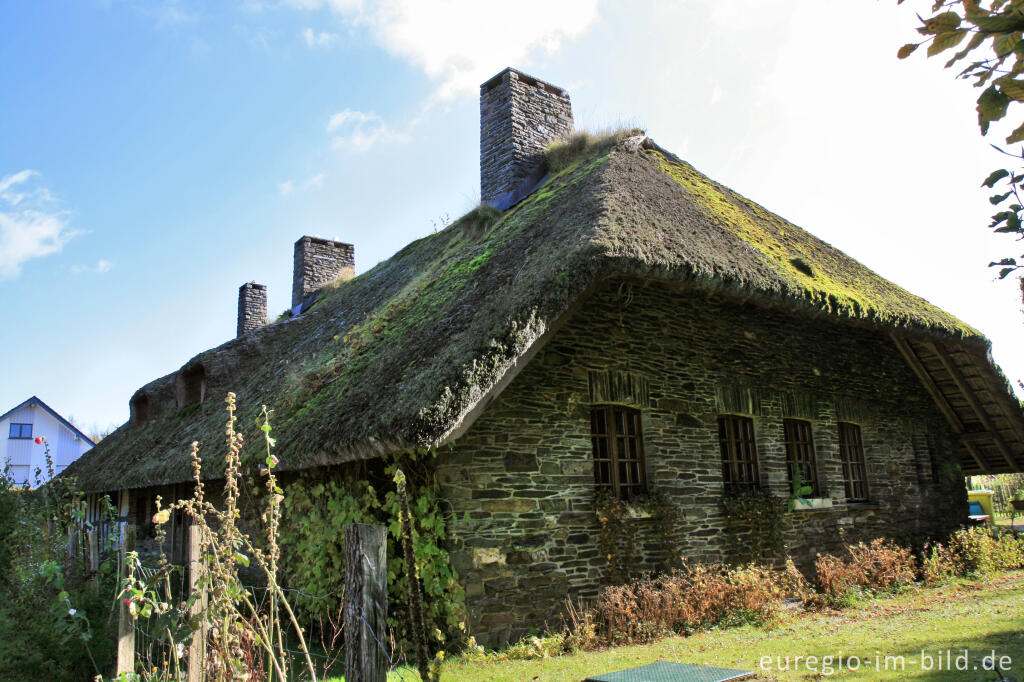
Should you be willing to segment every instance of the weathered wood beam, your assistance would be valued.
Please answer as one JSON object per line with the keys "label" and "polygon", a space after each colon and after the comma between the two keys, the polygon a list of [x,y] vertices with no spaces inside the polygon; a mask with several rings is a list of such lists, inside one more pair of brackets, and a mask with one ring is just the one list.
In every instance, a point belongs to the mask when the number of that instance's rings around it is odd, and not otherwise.
{"label": "weathered wood beam", "polygon": [[930,394],[956,434],[960,435],[964,429],[961,421],[911,346],[905,338],[893,332],[891,335],[897,347],[910,367],[918,377],[926,390]]}
{"label": "weathered wood beam", "polygon": [[983,473],[987,474],[991,473],[989,468],[980,457],[973,442],[969,441],[961,443],[975,461]]}
{"label": "weathered wood beam", "polygon": [[974,392],[968,384],[960,369],[952,359],[946,350],[938,343],[929,342],[930,346],[934,349],[940,361],[968,402],[984,428],[992,433],[994,441],[1001,454],[1011,469],[1019,469],[1006,442],[991,422],[987,413],[981,405]]}
{"label": "weathered wood beam", "polygon": [[960,434],[959,439],[961,443],[981,441],[982,440],[988,440],[993,439],[993,434],[988,431],[980,431],[978,432],[971,432]]}
{"label": "weathered wood beam", "polygon": [[[117,674],[127,673],[129,677],[133,676],[135,669],[135,643],[134,620],[124,599],[118,601],[119,606],[118,639],[116,666]],[[121,540],[119,560],[119,578],[122,583],[129,574],[130,568],[127,562],[127,555],[135,550],[136,538],[136,527],[133,523],[124,526]]]}

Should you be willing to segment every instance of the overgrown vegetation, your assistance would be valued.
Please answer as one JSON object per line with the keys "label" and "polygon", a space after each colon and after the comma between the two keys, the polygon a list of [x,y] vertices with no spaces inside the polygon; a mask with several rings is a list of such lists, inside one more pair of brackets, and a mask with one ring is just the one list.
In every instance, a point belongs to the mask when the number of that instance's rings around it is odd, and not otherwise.
{"label": "overgrown vegetation", "polygon": [[721,502],[726,521],[725,529],[732,537],[732,543],[736,561],[770,560],[781,557],[785,548],[783,536],[786,509],[788,501],[769,492],[755,488],[745,490],[738,490],[722,497]]}
{"label": "overgrown vegetation", "polygon": [[439,489],[429,476],[430,453],[423,452],[402,458],[392,458],[385,464],[381,462],[354,464],[325,472],[303,472],[284,487],[283,516],[280,538],[283,556],[282,575],[288,586],[299,591],[294,601],[304,621],[326,616],[335,602],[321,596],[341,594],[344,584],[344,528],[350,523],[383,524],[388,530],[388,592],[391,605],[388,621],[401,650],[411,651],[413,639],[407,620],[397,615],[409,613],[407,575],[400,543],[401,531],[398,495],[389,483],[399,467],[405,472],[412,511],[413,544],[425,598],[427,631],[435,634],[431,644],[435,650],[460,637],[464,627],[464,595],[445,548],[446,532],[445,516],[441,509]]}
{"label": "overgrown vegetation", "polygon": [[[664,557],[662,569],[669,570],[676,567],[680,551],[679,525],[682,519],[682,510],[665,495],[656,490],[639,499],[627,501],[600,489],[595,495],[594,505],[600,525],[598,548],[605,561],[609,583],[620,584],[637,577],[636,552],[637,540],[645,529],[656,528],[656,535]],[[645,523],[644,519],[650,519],[650,523]]]}
{"label": "overgrown vegetation", "polygon": [[[41,482],[54,478],[48,442],[41,437],[36,444],[44,448],[48,472],[35,471],[36,490],[27,490],[15,484],[7,469],[0,473],[0,680],[48,679],[58,681],[87,679],[106,670],[113,659],[115,628],[108,619],[117,588],[116,566],[111,559],[111,546],[97,548],[103,552],[96,575],[90,575],[86,553],[85,531],[92,528],[84,522],[84,510],[72,481],[61,478],[40,487]],[[113,519],[113,509],[107,504],[107,519]],[[67,531],[74,528],[73,539]]]}
{"label": "overgrown vegetation", "polygon": [[867,544],[863,542],[847,547],[846,556],[818,555],[815,570],[819,591],[808,599],[809,603],[833,606],[848,606],[859,596],[868,594],[872,595],[897,589],[913,584],[918,575],[917,563],[910,549],[901,547],[890,541],[879,538]]}
{"label": "overgrown vegetation", "polygon": [[544,153],[550,174],[557,174],[571,167],[574,163],[582,158],[599,157],[608,153],[614,146],[627,138],[645,134],[644,130],[637,128],[621,128],[595,132],[579,131],[572,134],[568,139],[555,141],[547,146]]}
{"label": "overgrown vegetation", "polygon": [[755,565],[733,568],[721,564],[709,565],[696,564],[656,577],[645,578],[623,585],[604,588],[590,610],[578,609],[571,629],[582,648],[614,644],[646,642],[673,634],[686,634],[710,628],[747,623],[761,625],[771,622],[778,614],[784,597],[800,589],[796,571],[778,571]]}

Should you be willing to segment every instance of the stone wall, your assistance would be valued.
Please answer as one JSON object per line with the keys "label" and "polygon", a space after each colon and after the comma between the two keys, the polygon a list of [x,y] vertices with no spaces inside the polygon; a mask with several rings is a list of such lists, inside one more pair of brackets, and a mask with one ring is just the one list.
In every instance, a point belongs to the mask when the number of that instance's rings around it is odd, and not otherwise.
{"label": "stone wall", "polygon": [[254,282],[242,284],[239,289],[236,336],[241,336],[245,333],[266,325],[267,319],[267,286]]}
{"label": "stone wall", "polygon": [[295,243],[294,254],[292,308],[300,304],[307,296],[333,281],[340,279],[349,279],[354,276],[354,245],[315,237],[304,236]]}
{"label": "stone wall", "polygon": [[547,143],[572,134],[573,122],[570,99],[566,91],[512,69],[506,69],[481,86],[481,136],[480,141],[481,198],[484,203],[492,203],[517,188],[542,160],[542,153]]}
{"label": "stone wall", "polygon": [[[724,412],[746,412],[754,419],[762,487],[780,496],[789,497],[782,421],[785,416],[810,416],[823,493],[840,503],[830,510],[788,512],[784,519],[787,550],[805,571],[819,552],[834,551],[849,543],[881,536],[912,542],[949,533],[966,515],[966,501],[950,431],[885,332],[871,327],[733,302],[701,292],[643,283],[610,282],[588,300],[491,405],[462,438],[439,455],[439,479],[451,506],[450,551],[466,591],[471,633],[492,646],[519,637],[530,627],[557,626],[565,597],[593,597],[606,578],[605,561],[598,551],[599,525],[593,506],[595,484],[588,424],[591,400],[613,400],[641,408],[648,483],[679,505],[684,516],[678,532],[686,560],[722,562],[742,556],[749,544],[727,530],[720,503],[723,491],[717,417]],[[836,421],[853,421],[862,427],[871,503],[846,506]],[[659,568],[665,554],[664,532],[652,519],[638,519],[637,553],[632,562],[637,572]]]}

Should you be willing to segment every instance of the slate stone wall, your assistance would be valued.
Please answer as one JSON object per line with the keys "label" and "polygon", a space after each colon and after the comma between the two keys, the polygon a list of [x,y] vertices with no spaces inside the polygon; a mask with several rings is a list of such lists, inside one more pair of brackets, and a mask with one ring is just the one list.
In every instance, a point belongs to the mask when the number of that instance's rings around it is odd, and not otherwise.
{"label": "slate stone wall", "polygon": [[541,161],[544,148],[551,141],[570,135],[574,129],[569,92],[512,69],[506,69],[481,86],[481,140],[480,144],[481,198],[484,203],[493,203],[501,196],[517,188]]}
{"label": "slate stone wall", "polygon": [[236,336],[241,336],[245,333],[266,325],[267,319],[267,286],[253,282],[249,282],[240,286],[238,297],[237,329]]}
{"label": "slate stone wall", "polygon": [[315,237],[304,236],[295,243],[294,252],[292,307],[297,306],[310,294],[336,279],[349,279],[354,276],[354,245]]}
{"label": "slate stone wall", "polygon": [[[743,560],[751,547],[747,538],[727,532],[720,503],[723,493],[717,415],[738,410],[754,418],[762,487],[789,498],[782,420],[787,416],[810,418],[823,493],[840,503],[832,509],[786,513],[786,548],[803,570],[809,570],[817,553],[840,550],[846,544],[882,536],[912,543],[951,532],[966,515],[966,500],[951,435],[943,419],[884,331],[821,317],[797,316],[778,308],[766,308],[653,284],[610,282],[587,301],[452,447],[439,455],[438,477],[451,507],[450,551],[466,591],[471,634],[493,646],[518,638],[530,627],[557,626],[566,597],[593,597],[606,579],[605,561],[598,551],[599,525],[593,506],[594,486],[589,411],[593,400],[622,402],[640,408],[649,485],[667,494],[684,512],[678,532],[686,560],[711,562]],[[845,505],[837,421],[857,422],[862,428],[871,505]],[[636,572],[659,569],[665,559],[664,532],[652,519],[638,519],[637,555],[631,559]]]}

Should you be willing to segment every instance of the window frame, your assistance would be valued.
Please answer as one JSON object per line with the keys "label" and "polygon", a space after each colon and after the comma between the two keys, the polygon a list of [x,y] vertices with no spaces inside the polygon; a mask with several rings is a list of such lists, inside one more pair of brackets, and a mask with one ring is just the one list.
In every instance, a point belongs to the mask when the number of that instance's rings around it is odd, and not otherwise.
{"label": "window frame", "polygon": [[[722,414],[717,417],[717,427],[721,458],[723,487],[727,495],[748,491],[758,491],[762,489],[759,468],[756,440],[756,431],[753,418],[749,416],[733,414]],[[748,473],[738,477],[744,470]]]}
{"label": "window frame", "polygon": [[[591,405],[590,416],[590,433],[594,466],[594,479],[597,487],[608,491],[616,498],[626,500],[647,494],[648,488],[646,469],[646,459],[643,440],[642,415],[640,410],[629,406],[610,404]],[[605,433],[600,433],[597,428],[597,414],[603,414]],[[635,441],[636,457],[628,456],[629,440]],[[622,481],[620,468],[625,464],[627,479],[635,476],[636,480]],[[601,456],[599,442],[606,442],[607,457]],[[624,433],[620,433],[617,416],[623,414]],[[607,464],[607,476],[602,475],[601,463]],[[629,433],[629,422],[632,422],[635,433]],[[624,448],[626,457],[621,456]],[[628,466],[635,463],[635,467]]]}
{"label": "window frame", "polygon": [[[9,439],[31,440],[33,436],[33,423],[22,423],[10,422],[9,429]],[[28,427],[28,436],[24,435],[24,427]],[[19,427],[18,431],[19,435],[15,435],[15,427]]]}
{"label": "window frame", "polygon": [[791,418],[783,418],[783,441],[785,447],[788,483],[791,488],[794,475],[794,468],[799,466],[802,485],[809,485],[812,489],[809,497],[816,498],[823,496],[816,459],[814,440],[813,426],[810,420]]}
{"label": "window frame", "polygon": [[849,422],[838,422],[839,450],[840,458],[843,474],[845,499],[847,503],[858,503],[870,501],[870,489],[867,475],[866,460],[863,444],[863,433],[860,425]]}

